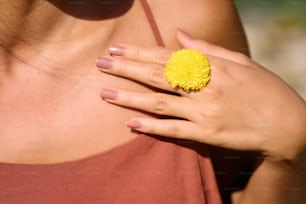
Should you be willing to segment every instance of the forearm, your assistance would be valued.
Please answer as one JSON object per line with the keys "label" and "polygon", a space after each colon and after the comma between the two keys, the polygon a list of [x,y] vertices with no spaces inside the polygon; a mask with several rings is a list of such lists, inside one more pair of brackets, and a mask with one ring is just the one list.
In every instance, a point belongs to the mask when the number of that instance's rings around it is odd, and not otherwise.
{"label": "forearm", "polygon": [[276,162],[265,159],[258,167],[253,174],[246,188],[236,197],[234,197],[234,204],[256,204],[260,203],[265,204],[302,204],[306,203],[305,192],[306,194],[306,183],[305,172],[301,169],[299,169],[290,162],[286,161],[282,161]]}

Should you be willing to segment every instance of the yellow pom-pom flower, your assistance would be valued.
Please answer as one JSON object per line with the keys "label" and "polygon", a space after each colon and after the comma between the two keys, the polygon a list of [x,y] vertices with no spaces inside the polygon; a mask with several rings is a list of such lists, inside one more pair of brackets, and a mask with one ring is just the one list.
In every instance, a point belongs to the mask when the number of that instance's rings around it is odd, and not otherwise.
{"label": "yellow pom-pom flower", "polygon": [[199,51],[192,49],[182,49],[173,53],[168,60],[165,70],[165,75],[166,79],[170,84],[174,88],[179,87],[183,89],[183,90],[187,92],[200,90],[202,88],[206,86],[210,79],[210,66],[208,58],[203,54]]}

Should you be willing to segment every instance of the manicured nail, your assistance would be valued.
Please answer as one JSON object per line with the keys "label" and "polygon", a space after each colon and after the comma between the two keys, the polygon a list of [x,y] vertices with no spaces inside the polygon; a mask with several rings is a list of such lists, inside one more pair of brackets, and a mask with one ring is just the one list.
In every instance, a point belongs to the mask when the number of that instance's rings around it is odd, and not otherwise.
{"label": "manicured nail", "polygon": [[126,49],[127,48],[122,45],[112,45],[108,50],[111,55],[122,56],[123,56]]}
{"label": "manicured nail", "polygon": [[105,57],[99,57],[96,61],[96,66],[103,69],[109,69],[111,68],[113,64],[113,60],[109,58]]}
{"label": "manicured nail", "polygon": [[127,122],[127,126],[133,129],[140,129],[141,127],[141,123],[139,121],[135,120],[131,120]]}
{"label": "manicured nail", "polygon": [[118,96],[118,92],[114,90],[110,89],[102,89],[100,93],[100,95],[103,99],[108,100],[116,100]]}
{"label": "manicured nail", "polygon": [[182,30],[180,29],[178,29],[178,33],[186,39],[188,40],[192,40],[193,38],[188,34]]}

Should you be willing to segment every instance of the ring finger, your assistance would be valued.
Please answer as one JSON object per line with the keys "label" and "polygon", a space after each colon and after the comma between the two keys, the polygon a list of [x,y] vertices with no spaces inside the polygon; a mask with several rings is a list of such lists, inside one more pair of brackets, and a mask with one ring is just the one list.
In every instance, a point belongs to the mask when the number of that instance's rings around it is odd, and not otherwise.
{"label": "ring finger", "polygon": [[181,118],[188,119],[188,115],[192,112],[192,102],[189,98],[176,96],[162,93],[141,93],[126,91],[115,89],[102,89],[100,95],[104,100],[109,102],[115,104],[127,107],[133,108],[155,114],[162,115],[177,117]]}

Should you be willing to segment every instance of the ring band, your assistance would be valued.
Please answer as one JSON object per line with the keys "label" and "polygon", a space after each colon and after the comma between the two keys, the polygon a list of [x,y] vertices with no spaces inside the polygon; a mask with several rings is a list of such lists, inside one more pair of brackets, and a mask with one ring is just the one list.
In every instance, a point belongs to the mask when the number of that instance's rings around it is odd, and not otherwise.
{"label": "ring band", "polygon": [[174,88],[180,87],[187,92],[193,91],[197,91],[206,86],[210,80],[210,74],[211,70],[209,61],[207,57],[201,52],[197,50],[191,49],[182,49],[173,53],[168,60],[165,70],[165,75],[166,79],[170,84]]}

